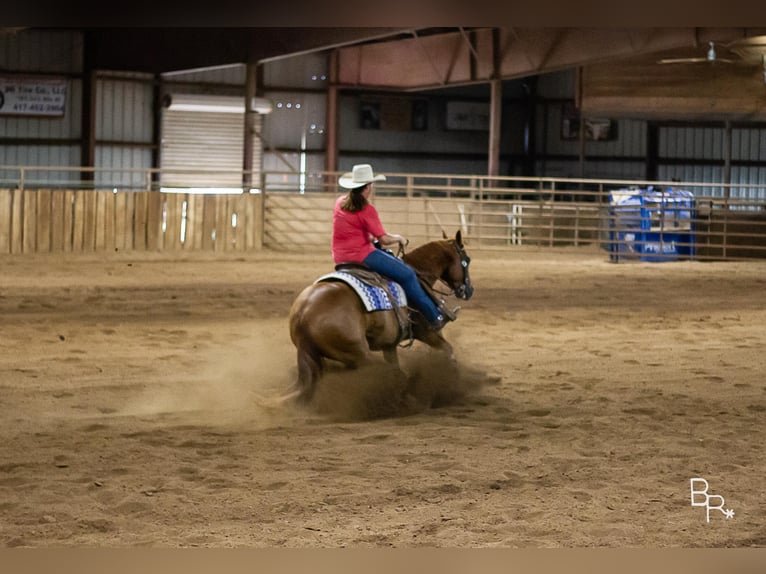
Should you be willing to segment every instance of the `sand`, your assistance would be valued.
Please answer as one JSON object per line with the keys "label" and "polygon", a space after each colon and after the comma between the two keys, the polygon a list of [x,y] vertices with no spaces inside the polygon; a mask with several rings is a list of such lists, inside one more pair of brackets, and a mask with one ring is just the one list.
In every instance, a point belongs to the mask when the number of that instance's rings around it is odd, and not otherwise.
{"label": "sand", "polygon": [[[287,331],[287,311],[297,292],[332,266],[327,254],[260,253],[242,256],[137,254],[0,257],[0,547],[332,547],[540,548],[545,547],[745,547],[766,545],[766,355],[766,262],[609,263],[605,252],[590,248],[509,253],[470,250],[475,294],[444,332],[456,349],[460,371],[444,370],[441,357],[418,344],[399,352],[404,369],[416,383],[416,399],[402,400],[401,387],[380,364],[353,373],[331,368],[312,404],[305,408],[264,404],[293,381],[295,356]],[[734,516],[691,504],[690,478],[704,478]]]}

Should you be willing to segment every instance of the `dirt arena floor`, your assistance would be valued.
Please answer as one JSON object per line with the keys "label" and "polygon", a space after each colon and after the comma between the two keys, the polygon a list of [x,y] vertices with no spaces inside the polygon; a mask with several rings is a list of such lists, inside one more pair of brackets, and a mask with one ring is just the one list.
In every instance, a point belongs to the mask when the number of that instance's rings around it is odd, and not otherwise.
{"label": "dirt arena floor", "polygon": [[[471,251],[475,295],[444,333],[455,346],[461,369],[445,370],[438,355],[417,344],[399,352],[403,366],[416,385],[416,398],[403,399],[400,386],[378,366],[353,372],[330,369],[310,407],[268,407],[262,402],[288,386],[295,375],[294,352],[287,332],[287,312],[298,290],[331,268],[328,254],[183,255],[179,261],[165,255],[0,257],[0,546],[11,547],[532,547],[764,547],[766,536],[766,262],[691,262],[610,264],[604,251],[498,253]],[[734,511],[729,519],[718,509],[691,505],[690,478],[707,479],[711,506]]]}

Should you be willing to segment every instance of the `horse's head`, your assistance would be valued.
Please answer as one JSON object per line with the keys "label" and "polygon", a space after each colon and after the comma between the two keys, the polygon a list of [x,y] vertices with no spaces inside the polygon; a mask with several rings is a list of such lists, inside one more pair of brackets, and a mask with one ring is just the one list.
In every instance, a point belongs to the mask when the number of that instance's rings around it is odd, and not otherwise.
{"label": "horse's head", "polygon": [[470,299],[473,294],[473,289],[469,273],[470,259],[465,250],[462,240],[462,235],[460,230],[458,230],[454,239],[447,240],[447,243],[452,247],[450,263],[444,270],[440,278],[443,281],[454,291],[456,297],[466,300]]}

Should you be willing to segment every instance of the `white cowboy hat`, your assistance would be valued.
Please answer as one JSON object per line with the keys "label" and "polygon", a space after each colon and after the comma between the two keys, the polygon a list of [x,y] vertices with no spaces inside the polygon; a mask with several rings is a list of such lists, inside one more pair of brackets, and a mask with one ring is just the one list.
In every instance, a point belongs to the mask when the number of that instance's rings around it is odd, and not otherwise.
{"label": "white cowboy hat", "polygon": [[359,164],[353,166],[352,171],[345,173],[340,177],[338,182],[341,187],[348,189],[354,189],[376,181],[385,181],[386,179],[385,175],[379,174],[374,176],[371,164]]}

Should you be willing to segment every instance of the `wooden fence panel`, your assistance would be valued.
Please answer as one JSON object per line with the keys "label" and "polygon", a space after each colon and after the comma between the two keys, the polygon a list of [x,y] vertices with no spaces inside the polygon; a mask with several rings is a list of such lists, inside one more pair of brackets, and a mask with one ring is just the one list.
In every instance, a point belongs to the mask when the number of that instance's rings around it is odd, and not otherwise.
{"label": "wooden fence panel", "polygon": [[88,252],[93,252],[96,247],[96,229],[97,219],[96,208],[97,204],[95,191],[89,190],[84,193],[82,197],[84,201],[84,214],[83,247],[83,251]]}
{"label": "wooden fence panel", "polygon": [[216,195],[215,198],[217,206],[217,215],[215,229],[216,229],[215,252],[223,252],[229,250],[230,227],[230,215],[228,207],[228,197],[225,195]]}
{"label": "wooden fence panel", "polygon": [[203,200],[202,231],[202,250],[215,250],[217,241],[213,238],[216,231],[218,201],[216,195],[204,195]]}
{"label": "wooden fence panel", "polygon": [[44,253],[50,252],[51,246],[51,190],[38,190],[36,193],[37,206],[36,219],[36,248],[37,252]]}
{"label": "wooden fence panel", "polygon": [[106,239],[105,235],[106,231],[106,202],[103,191],[94,191],[95,207],[95,234],[94,247],[96,251],[104,251],[106,247]]}
{"label": "wooden fence panel", "polygon": [[0,189],[0,254],[11,253],[11,246],[12,226],[13,222],[12,215],[12,191],[9,189]]}
{"label": "wooden fence panel", "polygon": [[184,196],[180,194],[164,194],[163,198],[165,206],[165,218],[166,224],[163,241],[163,249],[168,250],[177,250],[181,248],[181,239],[180,237]]}
{"label": "wooden fence panel", "polygon": [[72,252],[82,252],[84,249],[85,209],[85,194],[90,193],[82,190],[78,190],[74,192],[73,229],[73,243]]}
{"label": "wooden fence panel", "polygon": [[234,212],[236,213],[236,227],[234,230],[235,251],[240,252],[246,251],[247,247],[247,227],[248,223],[247,212],[248,196],[244,194],[235,196]]}
{"label": "wooden fence panel", "polygon": [[50,248],[52,252],[63,252],[65,239],[64,224],[64,208],[66,195],[65,191],[55,190],[51,192],[50,227]]}
{"label": "wooden fence panel", "polygon": [[110,251],[114,251],[116,245],[115,228],[115,209],[116,193],[109,191],[99,192],[99,201],[103,202],[104,208],[102,225],[104,238],[104,249]]}
{"label": "wooden fence panel", "polygon": [[130,194],[125,192],[121,193],[119,192],[115,195],[114,210],[115,248],[116,251],[124,251],[131,248],[132,244],[128,242],[128,236],[127,229],[133,225],[127,225],[127,199]]}
{"label": "wooden fence panel", "polygon": [[36,240],[37,236],[36,229],[37,216],[36,212],[37,202],[37,193],[33,191],[25,191],[23,194],[23,253],[34,253],[36,250]]}
{"label": "wooden fence panel", "polygon": [[148,200],[146,192],[133,192],[134,200],[133,227],[133,248],[138,251],[145,251],[147,248],[147,207]]}
{"label": "wooden fence panel", "polygon": [[162,231],[164,195],[156,191],[150,192],[142,192],[146,197],[147,214],[146,215],[146,225],[147,249],[152,250],[157,250],[162,249],[164,240]]}
{"label": "wooden fence panel", "polygon": [[183,246],[185,250],[198,250],[202,249],[203,233],[203,196],[196,194],[188,194],[186,197],[187,204],[186,221],[186,229],[185,238]]}
{"label": "wooden fence panel", "polygon": [[12,191],[11,218],[12,222],[11,227],[11,252],[15,254],[23,253],[23,215],[24,191],[16,189]]}
{"label": "wooden fence panel", "polygon": [[65,252],[70,252],[73,250],[74,234],[75,191],[71,190],[64,191],[63,220],[63,248]]}
{"label": "wooden fence panel", "polygon": [[250,251],[254,249],[256,244],[255,233],[257,228],[256,211],[256,206],[259,196],[252,194],[246,194],[243,196],[244,202],[242,212],[244,223],[243,227],[244,235],[243,250]]}

